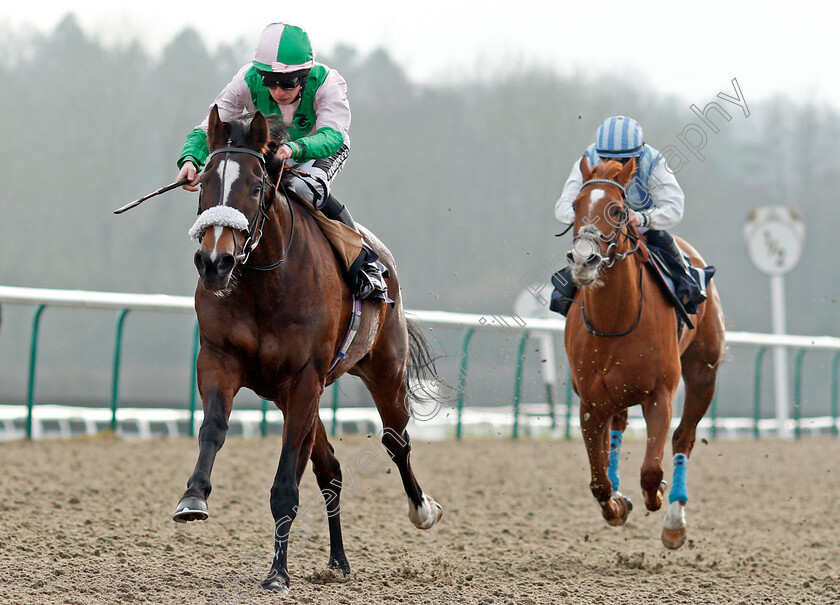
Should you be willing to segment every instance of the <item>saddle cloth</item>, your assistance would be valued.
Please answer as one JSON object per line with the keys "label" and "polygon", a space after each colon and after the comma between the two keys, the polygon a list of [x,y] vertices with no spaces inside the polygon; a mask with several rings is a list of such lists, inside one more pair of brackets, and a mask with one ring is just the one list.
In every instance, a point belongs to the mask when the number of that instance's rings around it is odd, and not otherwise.
{"label": "saddle cloth", "polygon": [[293,192],[289,192],[293,198],[311,214],[344,264],[347,271],[359,255],[363,246],[363,236],[343,223],[328,218],[321,211],[316,209],[310,202]]}
{"label": "saddle cloth", "polygon": [[717,268],[713,266],[699,267],[690,267],[690,260],[683,251],[683,256],[686,266],[689,266],[689,273],[668,253],[648,243],[647,247],[651,255],[657,257],[647,261],[660,284],[665,288],[677,299],[682,302],[683,306],[688,314],[696,314],[699,310],[698,305],[706,300],[706,290],[708,282],[714,275]]}

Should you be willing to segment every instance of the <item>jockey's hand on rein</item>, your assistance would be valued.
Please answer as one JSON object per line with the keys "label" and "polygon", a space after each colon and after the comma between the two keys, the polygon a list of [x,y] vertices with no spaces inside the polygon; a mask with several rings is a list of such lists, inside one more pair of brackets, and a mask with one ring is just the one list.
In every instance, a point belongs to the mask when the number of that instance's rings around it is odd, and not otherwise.
{"label": "jockey's hand on rein", "polygon": [[279,160],[283,160],[288,159],[292,157],[292,149],[287,145],[283,144],[278,147],[275,153],[275,157]]}

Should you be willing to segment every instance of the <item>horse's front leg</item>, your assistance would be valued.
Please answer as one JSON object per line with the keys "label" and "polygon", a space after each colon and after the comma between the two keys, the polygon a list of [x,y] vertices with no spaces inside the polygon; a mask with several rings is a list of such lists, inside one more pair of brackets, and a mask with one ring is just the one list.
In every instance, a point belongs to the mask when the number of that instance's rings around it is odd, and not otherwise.
{"label": "horse's front leg", "polygon": [[210,477],[217,452],[223,447],[228,427],[228,420],[231,412],[233,397],[240,388],[238,364],[216,353],[211,353],[203,346],[197,360],[199,389],[202,399],[204,416],[199,432],[199,453],[195,468],[187,483],[187,489],[181,499],[173,515],[174,520],[181,523],[197,520],[206,520],[209,515],[206,501],[212,489]]}
{"label": "horse's front leg", "polygon": [[270,506],[274,521],[275,547],[271,570],[261,586],[265,589],[288,594],[290,581],[287,564],[290,541],[295,547],[304,546],[308,540],[306,530],[293,535],[292,525],[298,512],[299,502],[299,483],[312,451],[316,430],[318,403],[324,388],[316,382],[300,379],[289,395],[287,401],[279,404],[284,413],[283,445],[277,471],[270,493]]}
{"label": "horse's front leg", "polygon": [[601,506],[603,516],[610,525],[617,526],[623,525],[632,509],[632,502],[614,488],[608,474],[608,461],[610,446],[607,432],[611,425],[611,416],[607,416],[600,411],[606,406],[581,401],[581,428],[590,463],[591,477],[590,489],[593,495]]}

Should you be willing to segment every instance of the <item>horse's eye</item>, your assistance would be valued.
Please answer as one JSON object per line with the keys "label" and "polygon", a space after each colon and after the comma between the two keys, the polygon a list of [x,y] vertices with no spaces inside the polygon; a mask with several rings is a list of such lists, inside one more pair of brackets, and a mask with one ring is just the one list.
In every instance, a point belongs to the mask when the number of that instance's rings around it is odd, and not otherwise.
{"label": "horse's eye", "polygon": [[262,186],[260,185],[254,185],[252,189],[251,195],[254,197],[258,197],[260,194],[262,190]]}

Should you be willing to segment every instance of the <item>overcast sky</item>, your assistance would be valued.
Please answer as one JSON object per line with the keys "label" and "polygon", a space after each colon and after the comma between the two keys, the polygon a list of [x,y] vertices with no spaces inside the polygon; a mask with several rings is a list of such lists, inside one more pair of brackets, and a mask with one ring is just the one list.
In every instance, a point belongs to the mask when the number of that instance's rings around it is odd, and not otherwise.
{"label": "overcast sky", "polygon": [[663,92],[671,93],[697,105],[713,100],[719,91],[732,94],[731,79],[737,78],[747,103],[782,92],[801,102],[829,103],[840,110],[840,84],[836,63],[840,54],[840,4],[828,0],[770,1],[708,0],[689,3],[657,1],[623,2],[612,0],[585,3],[554,0],[497,1],[425,0],[419,3],[388,0],[318,0],[311,2],[252,1],[244,2],[145,0],[141,2],[13,0],[0,7],[1,29],[32,27],[49,31],[67,12],[74,12],[83,28],[108,43],[137,38],[156,51],[186,26],[194,26],[211,46],[243,37],[251,47],[266,23],[282,20],[307,28],[315,48],[328,53],[339,43],[346,43],[364,52],[384,46],[414,81],[449,79],[481,69],[510,68],[534,62],[566,74],[578,71],[593,75],[606,72],[623,72]]}

